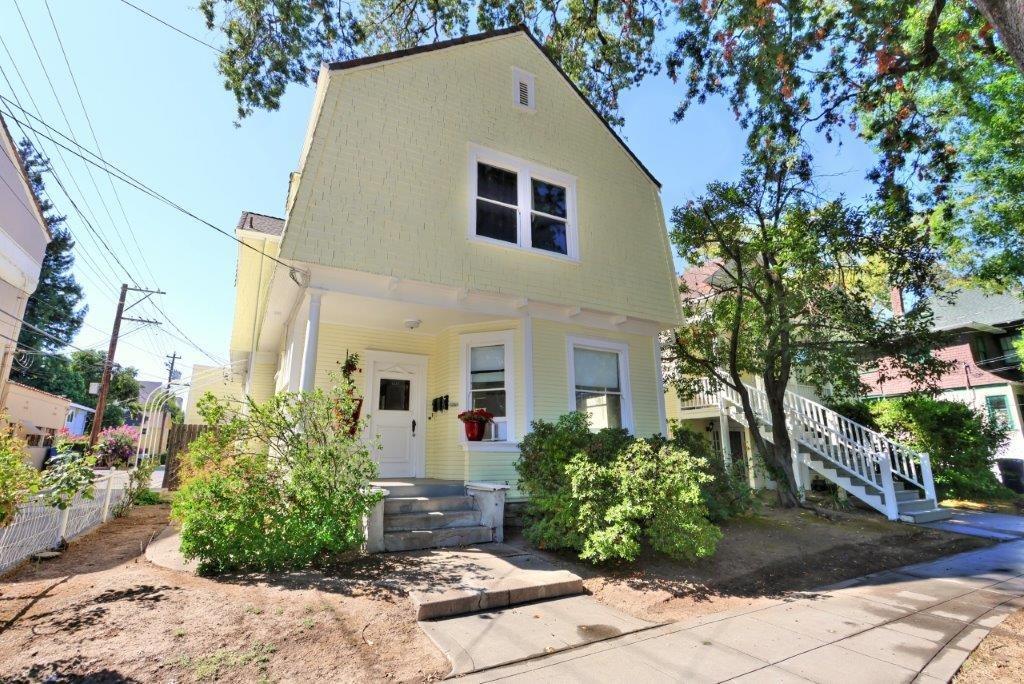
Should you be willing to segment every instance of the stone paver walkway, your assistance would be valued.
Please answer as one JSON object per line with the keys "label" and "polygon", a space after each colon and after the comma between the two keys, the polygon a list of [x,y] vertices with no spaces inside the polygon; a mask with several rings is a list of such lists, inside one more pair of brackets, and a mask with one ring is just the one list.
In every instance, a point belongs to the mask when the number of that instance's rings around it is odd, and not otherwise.
{"label": "stone paver walkway", "polygon": [[871,575],[785,601],[733,613],[710,615],[698,621],[668,625],[513,665],[475,673],[465,681],[593,682],[614,681],[670,682],[936,682],[948,681],[986,634],[1012,612],[1024,607],[1024,541],[1014,541],[929,562]]}

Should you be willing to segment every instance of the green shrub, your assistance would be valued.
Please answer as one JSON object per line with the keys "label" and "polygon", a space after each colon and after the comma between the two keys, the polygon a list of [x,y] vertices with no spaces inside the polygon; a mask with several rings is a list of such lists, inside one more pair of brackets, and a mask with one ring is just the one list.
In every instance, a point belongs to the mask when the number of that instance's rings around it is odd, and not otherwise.
{"label": "green shrub", "polygon": [[871,429],[877,431],[878,428],[872,408],[872,403],[864,400],[848,398],[830,401],[828,407],[846,418]]}
{"label": "green shrub", "polygon": [[12,521],[17,512],[18,507],[39,489],[39,476],[36,470],[25,463],[26,443],[15,435],[13,429],[8,427],[6,416],[0,414],[0,528],[4,527]]}
{"label": "green shrub", "polygon": [[350,374],[332,377],[333,389],[296,393],[281,393],[261,404],[248,399],[244,406],[233,406],[208,394],[199,403],[200,412],[212,429],[203,433],[190,447],[183,465],[183,483],[173,502],[172,513],[182,526],[181,551],[186,558],[198,558],[201,572],[298,568],[359,547],[363,541],[363,518],[382,497],[368,486],[378,472],[367,445],[359,441],[358,397]]}
{"label": "green shrub", "polygon": [[751,514],[757,510],[759,503],[754,490],[749,484],[745,460],[737,459],[727,466],[721,451],[715,448],[711,441],[702,434],[690,430],[677,423],[673,423],[671,443],[676,447],[705,462],[707,466],[703,469],[710,477],[702,483],[701,489],[708,512],[708,517],[712,522],[721,523],[731,518]]}
{"label": "green shrub", "polygon": [[152,475],[156,468],[155,459],[145,458],[140,461],[136,467],[130,470],[125,490],[113,511],[114,517],[121,517],[127,514],[135,505],[144,505],[144,501],[148,500],[150,494],[156,494],[149,489],[151,483]]}
{"label": "green shrub", "polygon": [[527,538],[542,548],[569,549],[588,561],[636,560],[645,541],[652,549],[675,558],[694,558],[712,555],[721,533],[709,520],[701,486],[710,481],[706,461],[659,437],[648,440],[632,437],[622,429],[607,429],[591,433],[586,414],[573,413],[562,416],[555,424],[540,420],[533,422],[531,432],[523,441],[517,467],[520,487],[528,496],[524,532]]}
{"label": "green shrub", "polygon": [[93,488],[95,457],[84,455],[71,449],[70,444],[58,444],[58,453],[48,464],[42,476],[41,486],[46,492],[44,499],[48,505],[64,510],[72,504],[77,494],[81,494],[86,499],[93,499]]}
{"label": "green shrub", "polygon": [[1006,429],[990,420],[983,414],[960,402],[934,399],[926,396],[908,396],[874,402],[871,406],[876,425],[883,434],[917,451],[929,454],[936,486],[942,498],[999,497],[1011,497],[1012,492],[1000,484],[992,470],[997,453],[1008,437]]}

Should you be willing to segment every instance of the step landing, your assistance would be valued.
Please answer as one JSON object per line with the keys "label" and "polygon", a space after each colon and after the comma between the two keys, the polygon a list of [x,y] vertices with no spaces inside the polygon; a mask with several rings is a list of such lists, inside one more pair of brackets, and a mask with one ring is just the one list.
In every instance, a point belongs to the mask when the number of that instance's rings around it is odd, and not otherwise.
{"label": "step landing", "polygon": [[424,568],[422,585],[410,591],[409,595],[415,610],[417,620],[428,620],[505,607],[539,600],[584,593],[583,579],[570,571],[561,569],[536,555],[502,544],[488,544],[478,548],[426,550],[408,554],[409,559],[418,561]]}

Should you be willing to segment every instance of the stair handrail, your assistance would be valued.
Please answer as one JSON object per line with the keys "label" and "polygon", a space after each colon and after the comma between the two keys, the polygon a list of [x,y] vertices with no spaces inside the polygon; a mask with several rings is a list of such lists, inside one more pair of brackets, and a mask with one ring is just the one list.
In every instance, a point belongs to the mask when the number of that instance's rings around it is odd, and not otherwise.
{"label": "stair handrail", "polygon": [[[828,433],[833,439],[840,438],[843,447],[860,457],[866,467],[855,467],[839,461],[845,467],[876,486],[884,486],[884,478],[879,478],[882,460],[886,460],[892,474],[928,493],[935,488],[923,471],[927,469],[930,476],[930,465],[927,454],[920,454],[874,430],[854,421],[820,403],[786,389],[784,400],[788,415],[801,423],[803,428]],[[770,413],[767,409],[767,394],[760,388],[744,383],[756,418],[770,424]],[[719,384],[719,394],[727,402],[742,408],[742,400],[737,390],[724,384]]]}

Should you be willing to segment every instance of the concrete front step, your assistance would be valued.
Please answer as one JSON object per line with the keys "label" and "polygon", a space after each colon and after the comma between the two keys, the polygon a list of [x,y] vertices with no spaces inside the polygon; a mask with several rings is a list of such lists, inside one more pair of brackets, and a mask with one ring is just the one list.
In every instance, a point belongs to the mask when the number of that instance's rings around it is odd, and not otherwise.
{"label": "concrete front step", "polygon": [[391,515],[384,513],[384,526],[385,532],[428,530],[438,530],[444,528],[455,528],[476,526],[480,525],[480,511],[469,509],[471,510],[441,511],[429,511],[405,514]]}
{"label": "concrete front step", "polygon": [[913,523],[918,524],[946,520],[954,516],[950,510],[941,508],[934,508],[930,510],[913,512],[900,513],[899,518],[902,522]]}
{"label": "concrete front step", "polygon": [[900,514],[906,514],[933,510],[937,508],[936,502],[932,499],[918,499],[911,501],[907,501],[897,502],[898,510]]}
{"label": "concrete front step", "polygon": [[435,497],[466,496],[465,483],[449,481],[386,480],[372,482],[374,486],[382,488],[388,491],[386,498]]}
{"label": "concrete front step", "polygon": [[919,500],[920,496],[919,490],[910,490],[896,489],[896,495],[897,501],[902,504],[903,502]]}
{"label": "concrete front step", "polygon": [[454,527],[430,530],[412,530],[388,532],[384,532],[384,541],[385,551],[391,552],[417,550],[421,549],[466,546],[493,541],[491,528],[479,525],[474,526]]}
{"label": "concrete front step", "polygon": [[474,508],[474,499],[469,496],[444,496],[436,497],[415,496],[411,497],[390,497],[384,500],[384,516],[439,511],[470,510]]}

